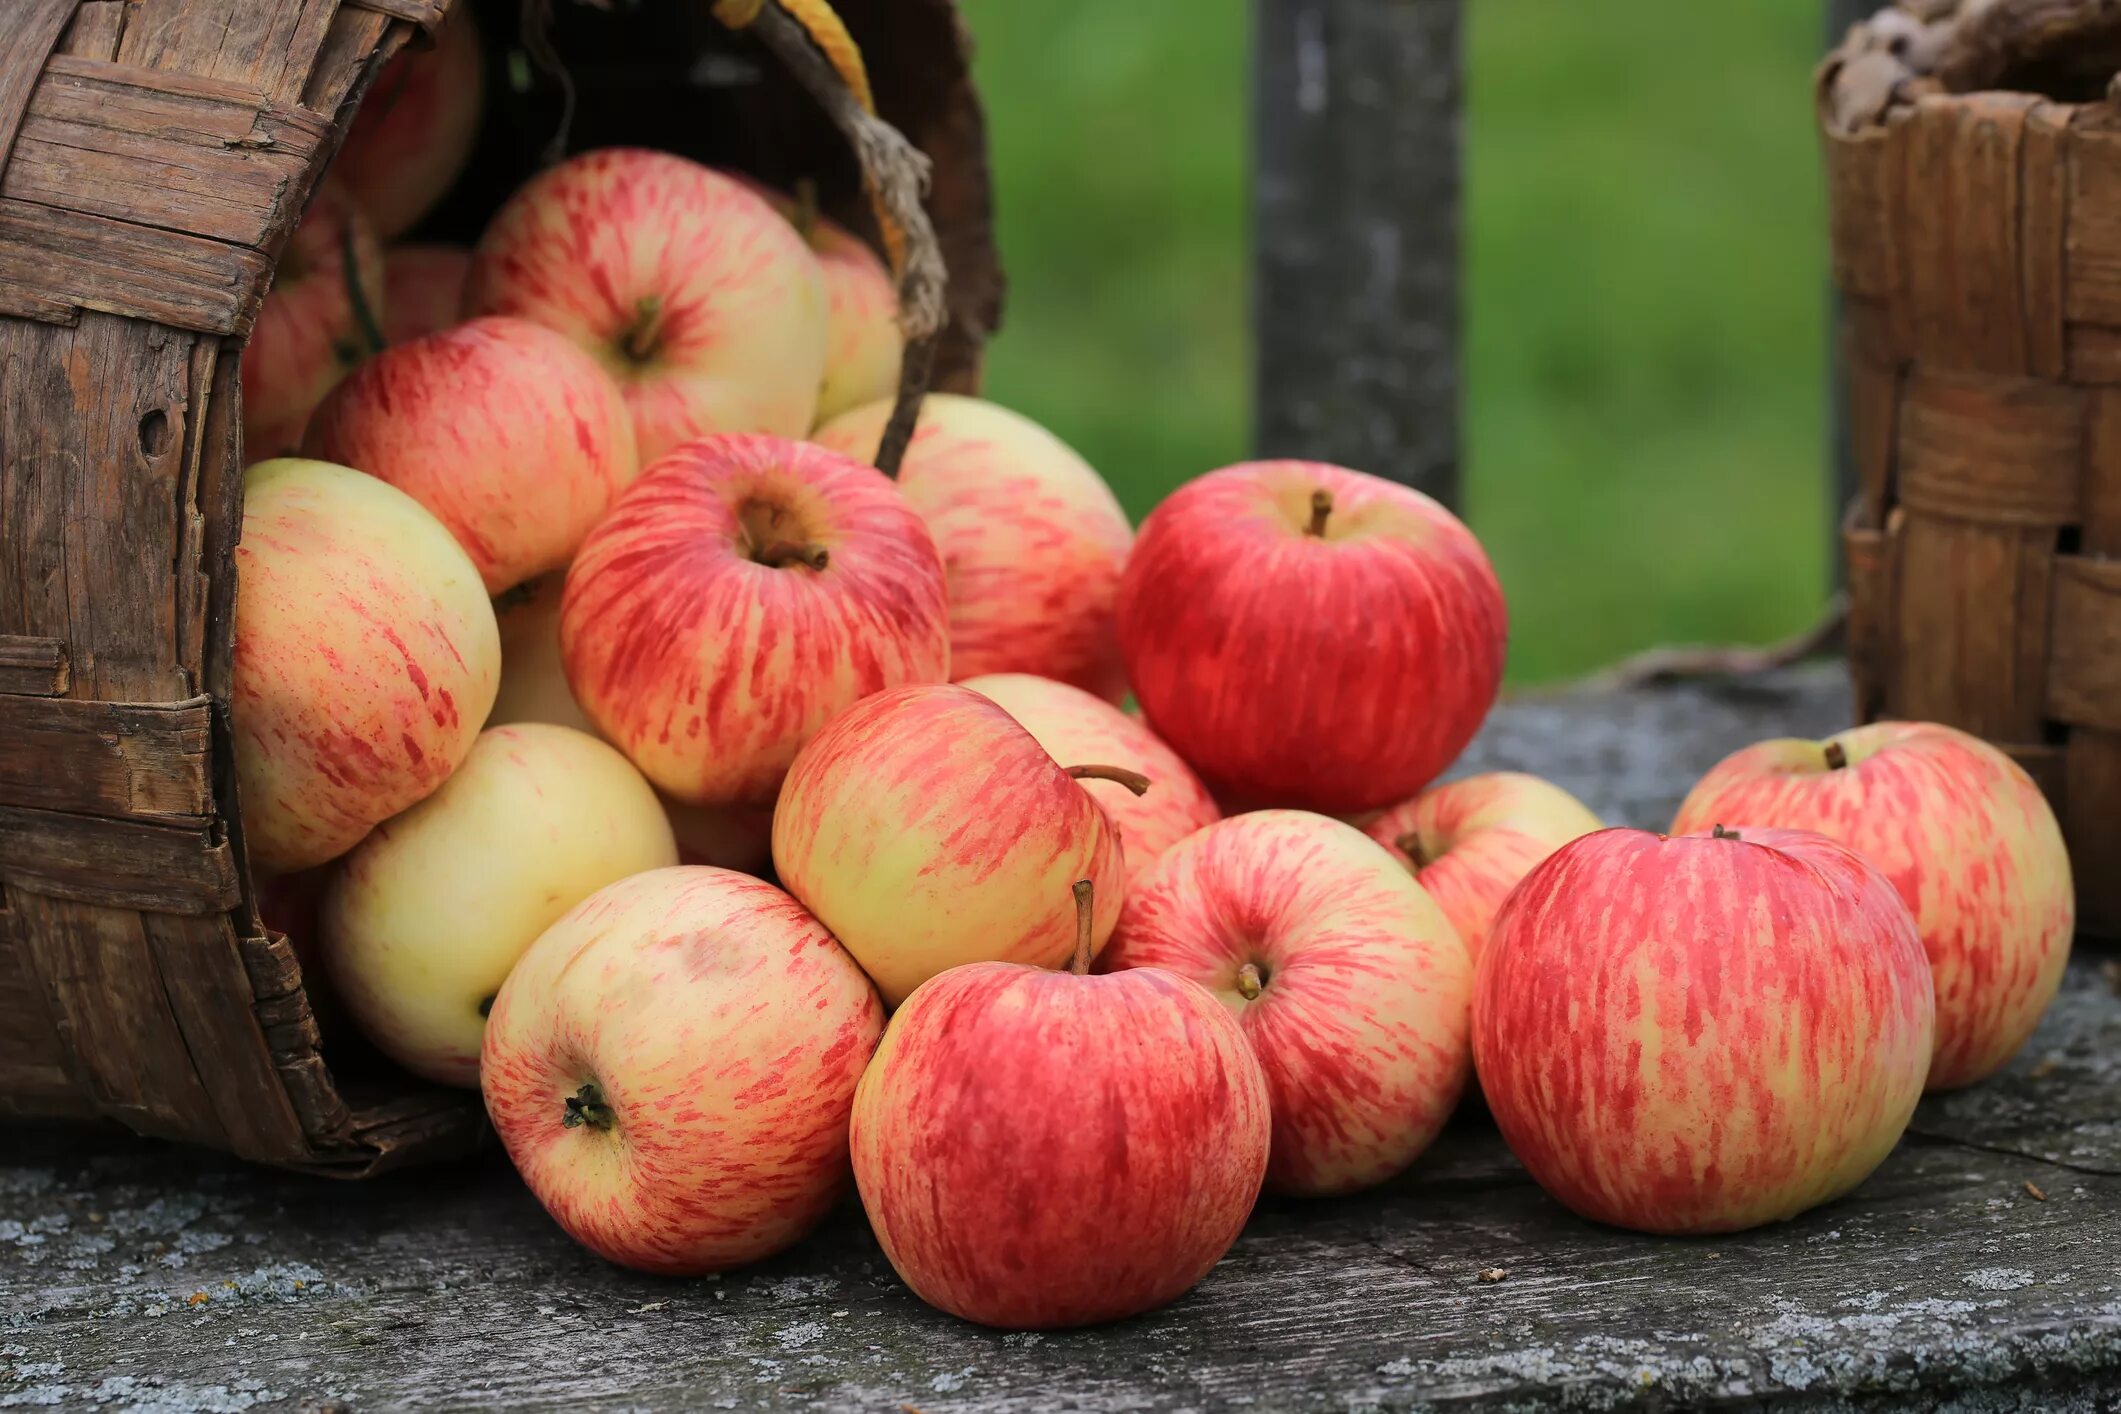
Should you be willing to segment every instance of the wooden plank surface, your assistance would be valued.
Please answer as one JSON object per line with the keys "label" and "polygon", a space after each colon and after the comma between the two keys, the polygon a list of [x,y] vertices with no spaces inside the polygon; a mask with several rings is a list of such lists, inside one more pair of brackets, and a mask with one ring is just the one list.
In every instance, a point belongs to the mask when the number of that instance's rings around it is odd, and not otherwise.
{"label": "wooden plank surface", "polygon": [[202,697],[181,704],[126,704],[67,699],[26,699],[0,705],[0,806],[66,811],[205,827],[213,805],[208,771],[209,701]]}
{"label": "wooden plank surface", "polygon": [[[2121,962],[2085,947],[2042,1031],[1997,1081],[1923,1104],[1908,1142],[1850,1200],[1756,1233],[1701,1242],[1646,1239],[1573,1220],[1532,1186],[1481,1115],[1464,1115],[1410,1173],[1368,1194],[1326,1202],[1268,1201],[1226,1260],[1196,1292],[1161,1313],[1100,1330],[1030,1336],[979,1330],[923,1307],[899,1286],[852,1205],[783,1258],[712,1281],[660,1281],[619,1272],[575,1248],[549,1224],[497,1155],[347,1187],[124,1138],[14,1132],[0,1151],[0,1407],[76,1407],[119,1398],[154,1410],[476,1408],[1008,1411],[1085,1410],[1804,1409],[2109,1410],[2121,1394]],[[1773,732],[1819,733],[1847,719],[1839,672],[1810,670],[1762,683],[1521,700],[1500,708],[1463,769],[1516,765],[1551,775],[1613,819],[1662,825],[1695,775],[1729,749]]]}

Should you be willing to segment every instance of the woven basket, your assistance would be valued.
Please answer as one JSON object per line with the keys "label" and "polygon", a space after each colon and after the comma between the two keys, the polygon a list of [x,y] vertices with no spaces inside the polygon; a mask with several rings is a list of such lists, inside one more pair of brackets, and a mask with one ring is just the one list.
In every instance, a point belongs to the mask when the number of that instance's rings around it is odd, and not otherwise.
{"label": "woven basket", "polygon": [[1833,278],[1840,291],[1850,435],[1861,484],[1844,529],[1850,596],[1850,659],[1860,716],[1938,719],[2000,744],[2038,780],[2055,806],[2072,850],[2085,929],[2121,936],[2121,111],[2104,96],[2121,58],[2121,7],[2072,0],[1996,1],[1961,19],[1949,4],[1912,4],[1857,26],[1820,72],[1817,93],[1829,184]]}
{"label": "woven basket", "polygon": [[[376,68],[442,20],[452,0],[0,0],[0,1117],[114,1120],[139,1132],[211,1145],[252,1159],[352,1176],[465,1148],[484,1127],[475,1096],[423,1087],[380,1065],[328,1069],[293,950],[259,924],[231,777],[228,724],[234,543],[242,515],[238,354],[290,231]],[[670,148],[777,182],[817,177],[826,210],[861,226],[858,169],[836,129],[763,49],[713,23],[705,0],[655,0],[612,14],[560,0],[550,32],[578,91],[572,147],[622,141]],[[869,62],[879,109],[935,162],[930,205],[953,281],[934,374],[941,387],[970,388],[998,303],[981,114],[967,74],[966,46],[949,0],[844,0],[838,7]],[[510,84],[522,0],[481,0],[492,98],[471,175],[421,233],[468,242],[506,191],[533,170],[559,119],[554,86]]]}

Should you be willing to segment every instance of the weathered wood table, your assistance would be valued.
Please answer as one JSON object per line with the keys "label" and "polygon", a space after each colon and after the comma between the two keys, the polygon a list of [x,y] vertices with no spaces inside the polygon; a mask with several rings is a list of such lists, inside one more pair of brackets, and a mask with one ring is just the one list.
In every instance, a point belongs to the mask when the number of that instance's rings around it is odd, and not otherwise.
{"label": "weathered wood table", "polygon": [[[2121,1409],[2121,975],[2114,953],[2081,944],[2064,992],[2031,1047],[1999,1080],[1923,1106],[1906,1143],[1856,1196],[1786,1225],[1724,1240],[1655,1241],[1575,1221],[1532,1186],[1482,1118],[1467,1117],[1406,1177],[1368,1195],[1333,1202],[1267,1202],[1228,1258],[1195,1293],[1160,1313],[1102,1330],[1046,1335],[990,1333],[926,1309],[897,1284],[853,1206],[784,1259],[713,1281],[654,1281],[609,1268],[564,1240],[497,1157],[353,1187],[248,1168],[210,1156],[121,1138],[12,1132],[0,1144],[0,1408],[202,1410],[476,1407],[1004,1410],[1789,1408]],[[1552,775],[1616,821],[1661,825],[1694,775],[1728,749],[1774,731],[1823,732],[1844,722],[1847,704],[1831,669],[1810,669],[1742,687],[1595,692],[1516,702],[1500,710],[1466,767],[1518,766]]]}

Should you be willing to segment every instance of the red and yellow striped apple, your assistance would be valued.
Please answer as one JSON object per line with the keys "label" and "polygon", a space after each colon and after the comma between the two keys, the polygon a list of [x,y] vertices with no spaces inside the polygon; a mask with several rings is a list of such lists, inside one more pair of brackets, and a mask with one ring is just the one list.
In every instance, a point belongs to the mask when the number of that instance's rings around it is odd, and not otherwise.
{"label": "red and yellow striped apple", "polygon": [[876,470],[811,445],[758,436],[728,436],[690,443],[648,468],[587,538],[569,572],[562,604],[561,645],[568,680],[587,717],[668,795],[694,804],[770,806],[797,751],[834,713],[871,694],[908,683],[941,681],[949,672],[947,613],[941,562],[919,517]]}
{"label": "red and yellow striped apple", "polygon": [[1153,782],[1141,796],[1120,782],[1085,777],[1079,784],[1095,798],[1123,840],[1128,876],[1138,876],[1175,842],[1221,817],[1219,810],[1190,768],[1143,724],[1101,698],[1073,686],[1025,674],[997,674],[962,680],[965,686],[1003,707],[1056,761],[1100,763],[1128,768]]}
{"label": "red and yellow striped apple", "polygon": [[849,1117],[855,1090],[882,1028],[883,1011],[867,979],[821,924],[772,884],[724,870],[682,866],[633,876],[597,892],[548,929],[509,973],[487,1021],[481,1067],[482,1089],[495,1130],[532,1192],[569,1235],[614,1263],[674,1276],[712,1272],[761,1259],[796,1242],[820,1221],[847,1186]]}
{"label": "red and yellow striped apple", "polygon": [[417,1075],[442,1083],[476,1087],[486,1011],[511,968],[548,926],[594,891],[626,877],[678,863],[676,846],[661,806],[642,776],[615,749],[577,730],[543,723],[523,723],[486,729],[453,775],[427,798],[375,829],[347,856],[330,886],[320,917],[324,951],[336,991],[362,1030],[378,1049]]}
{"label": "red and yellow striped apple", "polygon": [[372,229],[343,188],[329,181],[319,187],[287,244],[240,361],[246,461],[256,461],[292,453],[300,446],[309,416],[334,386],[373,350],[381,332],[366,321],[386,317],[384,259]]}
{"label": "red and yellow striped apple", "polygon": [[952,969],[922,986],[894,1016],[855,1096],[851,1135],[854,1173],[871,1225],[896,1272],[920,1298],[964,1320],[1017,1329],[1071,1327],[1124,1318],[1170,1302],[1200,1281],[1234,1242],[1255,1203],[1267,1161],[1270,1128],[1268,1087],[1238,1025],[1205,989],[1154,968],[1087,977],[1089,900],[1083,900],[1084,934],[1072,973],[991,961]]}
{"label": "red and yellow striped apple", "polygon": [[437,244],[405,244],[388,247],[384,253],[384,309],[382,329],[386,344],[398,344],[436,332],[463,321],[464,294],[471,256],[467,249]]}
{"label": "red and yellow striped apple", "polygon": [[[950,587],[953,672],[958,679],[1001,673],[1029,673],[1069,683],[1118,702],[1127,692],[1113,624],[1121,570],[1134,537],[1124,512],[1099,474],[1058,438],[1034,422],[999,405],[959,395],[934,394],[927,397],[897,477],[900,488],[927,522],[942,555]],[[892,406],[889,398],[854,408],[814,431],[811,439],[866,462],[874,457]]]}
{"label": "red and yellow striped apple", "polygon": [[639,470],[630,418],[617,388],[589,357],[563,336],[525,319],[481,318],[386,349],[353,371],[314,412],[304,444],[309,455],[358,468],[404,490],[438,517],[471,556],[491,594],[566,566],[583,538]]}
{"label": "red and yellow striped apple", "polygon": [[1535,869],[1506,900],[1477,968],[1472,1041],[1485,1098],[1507,1142],[1540,1186],[1583,1217],[1667,1235],[1729,1232],[1788,1218],[1852,1190],[1884,1159],[1904,1130],[1921,1094],[1934,1036],[1934,990],[1913,919],[1889,882],[1850,848],[1808,831],[1747,830],[1675,837],[1613,828],[1578,838]]}
{"label": "red and yellow striped apple", "polygon": [[230,715],[248,851],[254,866],[268,875],[307,868],[343,854],[379,823],[421,800],[441,784],[470,750],[495,696],[500,650],[493,612],[474,565],[438,520],[398,489],[348,468],[294,458],[254,464],[245,474],[245,508],[236,559],[235,649]]}
{"label": "red and yellow striped apple", "polygon": [[1462,523],[1425,495],[1376,477],[1319,462],[1270,461],[1226,467],[1182,486],[1151,513],[1127,562],[1117,616],[1127,674],[1150,725],[1223,797],[1350,814],[1389,805],[1426,787],[1471,740],[1496,696],[1504,662],[1506,614],[1501,591],[1483,549]]}
{"label": "red and yellow striped apple", "polygon": [[[859,701],[826,724],[794,760],[774,811],[773,860],[783,884],[822,920],[876,981],[887,1005],[896,1006],[917,986],[941,971],[974,961],[1007,961],[1052,968],[1066,964],[1075,945],[1071,882],[1090,878],[1098,893],[1093,949],[1109,937],[1124,895],[1124,864],[1118,836],[1098,805],[1022,726],[988,698],[959,686],[932,684],[900,688]],[[1097,770],[1107,763],[1070,763],[1069,768]]]}
{"label": "red and yellow striped apple", "polygon": [[1890,722],[1855,728],[1821,742],[1797,739],[1764,741],[1727,757],[1698,783],[1679,809],[1675,832],[1719,823],[1812,829],[1853,846],[1891,879],[1914,915],[1935,979],[1937,999],[1936,1049],[1927,1080],[1931,1091],[1962,1087],[1994,1073],[2022,1047],[2058,990],[2067,963],[2074,926],[2074,898],[2069,858],[2053,812],[2030,777],[2000,750],[1963,732],[1937,724]]}
{"label": "red and yellow striped apple", "polygon": [[1408,867],[1451,922],[1475,963],[1504,898],[1528,872],[1563,844],[1603,827],[1597,817],[1565,790],[1532,775],[1508,771],[1482,774],[1433,787],[1363,824],[1365,833],[1391,850]]}
{"label": "red and yellow striped apple", "polygon": [[1469,1011],[1474,972],[1465,948],[1434,901],[1383,848],[1343,821],[1299,811],[1269,810],[1232,817],[1186,837],[1135,878],[1100,971],[1156,967],[1202,984],[1233,1012],[1262,1064],[1272,1101],[1273,1143],[1266,1184],[1276,1191],[1309,1195],[1343,1194],[1371,1186],[1404,1169],[1429,1145],[1454,1109],[1470,1073]]}
{"label": "red and yellow striped apple", "polygon": [[828,344],[815,421],[820,424],[847,410],[873,400],[896,396],[903,350],[896,289],[887,265],[869,245],[852,232],[818,212],[813,198],[800,199],[755,181],[743,173],[729,172],[729,176],[752,187],[790,221],[815,256],[822,276],[827,304]]}
{"label": "red and yellow striped apple", "polygon": [[411,47],[397,53],[376,76],[355,115],[331,171],[348,186],[380,234],[390,239],[410,228],[440,200],[467,164],[478,132],[483,92],[480,44],[469,5],[459,5],[443,25],[431,47]]}
{"label": "red and yellow striped apple", "polygon": [[817,262],[791,225],[747,185],[670,153],[620,148],[588,152],[539,173],[494,216],[475,253],[466,301],[470,313],[515,315],[548,325],[579,343],[615,378],[629,403],[644,463],[686,442],[714,433],[767,433],[800,438],[813,424],[827,349],[827,298]]}

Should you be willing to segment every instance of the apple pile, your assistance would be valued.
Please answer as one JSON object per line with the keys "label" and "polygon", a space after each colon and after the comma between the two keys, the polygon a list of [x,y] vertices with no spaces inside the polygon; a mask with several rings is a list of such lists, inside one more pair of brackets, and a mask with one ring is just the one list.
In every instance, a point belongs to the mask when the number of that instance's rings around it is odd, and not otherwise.
{"label": "apple pile", "polygon": [[1362,472],[1299,459],[1240,464],[1186,483],[1133,530],[1099,473],[1035,422],[970,396],[929,397],[895,480],[871,466],[900,371],[892,278],[866,244],[793,197],[656,150],[594,150],[541,172],[502,206],[474,250],[388,244],[446,190],[477,122],[476,47],[463,18],[381,84],[296,238],[244,362],[250,416],[232,715],[244,830],[266,915],[318,966],[334,1007],[389,1060],[436,1083],[475,1087],[522,1178],[565,1231],[612,1261],[663,1274],[702,1274],[768,1256],[803,1237],[853,1183],[888,1259],[920,1297],[965,1319],[1018,1328],[1127,1317],[1187,1291],[1234,1243],[1261,1193],[1339,1196],[1389,1180],[1419,1159],[1476,1082],[1507,1142],[1554,1197],[1592,1219],[1657,1232],[1717,1232],[1792,1215],[1858,1184],[1896,1143],[1920,1094],[1990,1074],[2022,1044],[2058,985],[2072,925],[2068,868],[2053,818],[2026,775],[1996,750],[1943,727],[1894,724],[1740,751],[1701,781],[1667,834],[1608,828],[1559,786],[1509,771],[1441,782],[1496,700],[1507,643],[1503,591],[1473,533],[1428,497]]}

